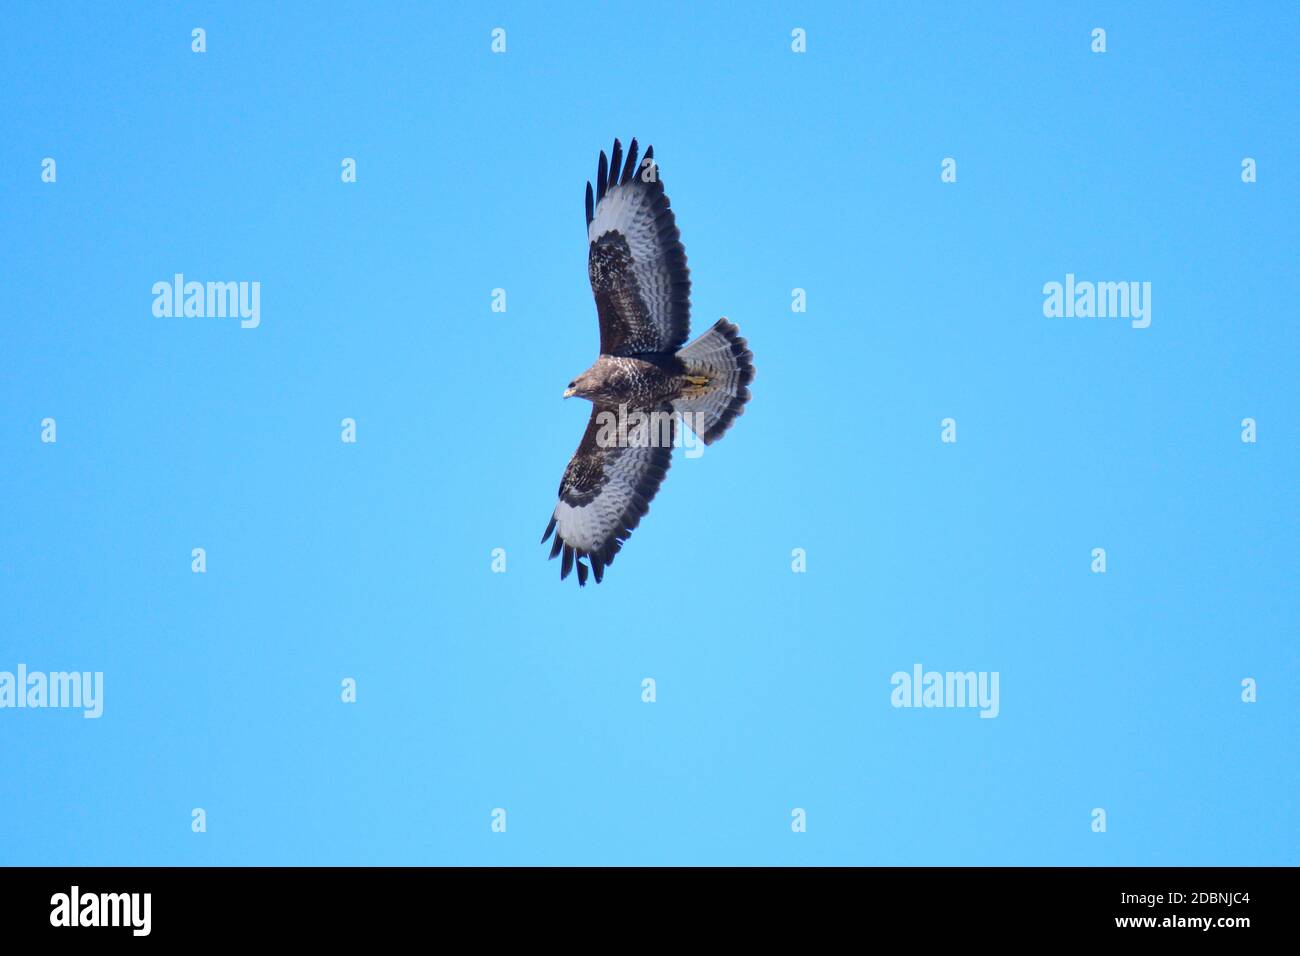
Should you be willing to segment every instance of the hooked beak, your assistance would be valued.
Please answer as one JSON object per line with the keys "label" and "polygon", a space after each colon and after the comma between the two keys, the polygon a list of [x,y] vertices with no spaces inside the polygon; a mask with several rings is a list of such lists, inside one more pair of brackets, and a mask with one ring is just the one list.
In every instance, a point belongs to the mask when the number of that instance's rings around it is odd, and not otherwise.
{"label": "hooked beak", "polygon": [[562,397],[568,399],[566,398],[573,397],[576,393],[576,389],[571,388],[567,388],[564,392]]}

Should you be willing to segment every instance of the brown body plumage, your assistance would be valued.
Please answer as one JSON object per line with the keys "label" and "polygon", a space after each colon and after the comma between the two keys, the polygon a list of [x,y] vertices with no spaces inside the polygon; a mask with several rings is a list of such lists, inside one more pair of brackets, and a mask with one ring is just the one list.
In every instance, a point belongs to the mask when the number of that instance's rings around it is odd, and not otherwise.
{"label": "brown body plumage", "polygon": [[678,398],[688,384],[686,380],[687,366],[676,354],[662,353],[649,353],[629,356],[601,355],[591,367],[571,383],[569,394],[591,400],[594,404],[607,408],[616,408],[621,405],[637,408],[645,408]]}

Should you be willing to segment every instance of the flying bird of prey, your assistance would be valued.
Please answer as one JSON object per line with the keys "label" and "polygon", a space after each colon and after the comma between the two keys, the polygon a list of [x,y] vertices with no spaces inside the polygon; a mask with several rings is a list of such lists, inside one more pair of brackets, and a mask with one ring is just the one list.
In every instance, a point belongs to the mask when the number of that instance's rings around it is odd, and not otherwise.
{"label": "flying bird of prey", "polygon": [[601,151],[594,190],[588,181],[586,192],[589,276],[596,304],[600,332],[599,355],[594,365],[570,382],[563,397],[584,397],[594,404],[587,429],[559,484],[559,499],[541,542],[555,534],[550,559],[562,555],[561,579],[576,566],[579,585],[585,585],[589,570],[597,582],[647,510],[669,468],[673,441],[684,422],[707,445],[721,437],[751,398],[747,386],[754,377],[753,357],[736,326],[723,317],[695,341],[683,347],[689,335],[690,281],[685,252],[650,146],[639,164],[635,138],[625,155],[617,138],[609,158]]}

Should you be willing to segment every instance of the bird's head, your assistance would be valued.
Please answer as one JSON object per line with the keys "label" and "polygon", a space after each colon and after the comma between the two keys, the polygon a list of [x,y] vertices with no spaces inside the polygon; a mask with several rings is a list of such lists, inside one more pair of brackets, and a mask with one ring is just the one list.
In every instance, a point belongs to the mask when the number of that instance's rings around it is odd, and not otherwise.
{"label": "bird's head", "polygon": [[575,397],[592,398],[597,391],[596,384],[593,380],[590,369],[572,380],[563,393],[563,398]]}

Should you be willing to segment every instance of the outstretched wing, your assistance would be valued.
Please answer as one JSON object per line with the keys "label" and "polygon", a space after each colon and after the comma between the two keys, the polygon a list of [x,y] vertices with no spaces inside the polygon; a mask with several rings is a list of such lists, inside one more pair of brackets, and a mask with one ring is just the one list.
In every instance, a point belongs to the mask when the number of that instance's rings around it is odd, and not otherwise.
{"label": "outstretched wing", "polygon": [[627,414],[629,423],[638,413],[645,416],[619,433],[615,412],[594,408],[582,441],[566,469],[559,488],[559,500],[542,539],[543,543],[555,532],[550,559],[562,554],[561,579],[567,577],[576,562],[579,585],[585,585],[589,571],[582,559],[588,558],[597,584],[602,580],[604,572],[649,507],[669,467],[677,419],[667,403],[660,408]]}
{"label": "outstretched wing", "polygon": [[615,139],[609,164],[603,151],[600,155],[594,197],[591,183],[587,183],[586,208],[589,244],[589,275],[598,311],[601,353],[613,355],[674,351],[686,342],[689,332],[690,281],[684,248],[650,147],[638,165],[636,139],[632,140],[625,160],[620,142]]}

